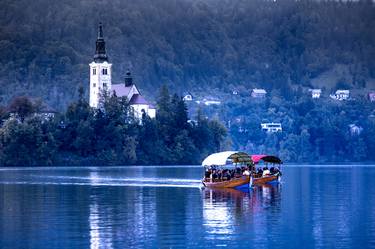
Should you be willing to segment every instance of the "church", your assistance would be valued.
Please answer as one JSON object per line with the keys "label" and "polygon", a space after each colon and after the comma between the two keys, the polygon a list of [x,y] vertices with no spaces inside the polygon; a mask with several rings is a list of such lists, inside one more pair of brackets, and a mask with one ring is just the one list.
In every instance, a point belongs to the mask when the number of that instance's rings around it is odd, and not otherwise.
{"label": "church", "polygon": [[101,23],[99,23],[97,40],[96,41],[96,50],[93,62],[89,63],[90,69],[90,98],[89,103],[91,107],[98,108],[100,96],[100,92],[104,90],[109,92],[111,94],[115,93],[119,97],[126,97],[128,100],[131,107],[134,111],[135,117],[141,119],[143,112],[153,119],[156,114],[156,108],[143,97],[133,81],[133,78],[130,71],[126,73],[124,82],[119,84],[112,84],[111,73],[112,75],[112,65],[109,61],[106,52],[105,43],[103,35],[103,28]]}

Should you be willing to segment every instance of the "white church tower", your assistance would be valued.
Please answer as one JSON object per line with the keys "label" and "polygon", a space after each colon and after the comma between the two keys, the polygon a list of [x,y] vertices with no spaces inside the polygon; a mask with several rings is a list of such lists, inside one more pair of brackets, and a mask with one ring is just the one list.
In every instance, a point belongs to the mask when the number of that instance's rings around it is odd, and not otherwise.
{"label": "white church tower", "polygon": [[89,103],[91,107],[97,108],[99,104],[100,94],[103,90],[110,91],[112,87],[111,76],[111,71],[112,64],[108,63],[108,58],[106,53],[104,37],[103,36],[103,30],[102,23],[99,23],[98,32],[98,36],[96,42],[96,51],[94,57],[94,61],[89,64],[90,68],[90,98]]}

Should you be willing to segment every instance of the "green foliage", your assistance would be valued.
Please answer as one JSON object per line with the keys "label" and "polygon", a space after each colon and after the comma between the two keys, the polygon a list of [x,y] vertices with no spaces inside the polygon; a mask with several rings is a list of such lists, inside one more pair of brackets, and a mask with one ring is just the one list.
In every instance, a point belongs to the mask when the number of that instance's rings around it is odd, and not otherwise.
{"label": "green foliage", "polygon": [[[374,112],[375,104],[368,101],[362,96],[346,101],[333,100],[324,95],[319,99],[311,99],[310,93],[304,92],[299,97],[295,96],[292,100],[283,99],[275,93],[270,93],[275,95],[264,101],[251,100],[247,103],[238,103],[221,115],[232,121],[230,131],[234,149],[245,150],[253,154],[274,154],[279,156],[286,162],[316,163],[331,162],[352,162],[375,161],[375,156],[371,152],[375,147],[375,143],[372,138],[375,134],[375,123]],[[264,122],[280,122],[284,131],[277,133],[269,133],[262,131],[260,125]],[[353,123],[362,129],[359,134],[351,132],[350,127]]]}
{"label": "green foliage", "polygon": [[201,162],[202,158],[213,152],[219,151],[226,134],[225,128],[217,121],[210,121],[204,120],[204,124],[198,119],[198,125],[194,125],[194,122],[189,123],[187,107],[184,101],[177,95],[170,96],[167,86],[162,86],[157,104],[157,112],[156,119],[150,119],[145,116],[140,132],[140,137],[138,149],[138,154],[143,155],[140,160],[140,164],[147,164],[147,158],[152,162],[164,164],[196,164]]}
{"label": "green foliage", "polygon": [[310,86],[313,80],[335,70],[337,65],[343,66],[348,73],[320,83],[326,86],[349,86],[355,88],[374,87],[371,78],[375,77],[375,58],[374,5],[371,1],[296,1],[289,0],[275,1],[254,0],[250,1],[154,0],[139,1],[115,0],[108,3],[100,0],[86,1],[63,0],[56,2],[45,0],[32,1],[24,0],[14,1],[4,0],[1,5],[0,16],[0,50],[2,54],[0,61],[0,94],[6,102],[14,96],[27,94],[36,97],[42,97],[46,103],[58,110],[64,110],[75,97],[79,84],[84,84],[87,93],[88,83],[88,65],[93,59],[97,23],[103,22],[108,54],[113,65],[113,82],[122,82],[123,70],[131,63],[141,88],[146,96],[156,97],[153,92],[165,82],[177,92],[192,91],[213,93],[241,88],[247,89],[256,86],[268,89],[281,89],[286,96],[288,86]]}
{"label": "green foliage", "polygon": [[26,117],[30,116],[35,112],[37,108],[35,104],[26,96],[20,96],[15,98],[11,101],[11,102],[8,108],[10,110],[8,111],[12,113],[16,116],[19,117],[22,122],[23,122]]}
{"label": "green foliage", "polygon": [[[0,164],[8,166],[19,165],[118,165],[141,164],[195,164],[200,162],[204,156],[220,149],[226,134],[225,128],[217,121],[211,121],[205,120],[205,125],[194,126],[189,123],[187,108],[183,100],[176,95],[170,96],[166,88],[163,88],[157,105],[157,119],[152,119],[144,115],[141,121],[134,118],[133,112],[126,99],[102,92],[99,109],[91,109],[81,93],[77,102],[70,105],[64,115],[57,115],[53,118],[47,119],[35,112],[31,113],[29,118],[23,119],[15,117],[8,119],[0,129]],[[198,140],[202,128],[207,136],[203,142]],[[31,101],[27,97],[25,102]]]}
{"label": "green foliage", "polygon": [[17,166],[30,165],[52,165],[54,161],[56,152],[56,143],[50,131],[43,129],[42,121],[39,118],[36,117],[27,119],[21,122],[16,119],[8,119],[0,130],[0,155],[1,155],[0,159],[1,165]]}
{"label": "green foliage", "polygon": [[[7,108],[0,106],[1,131],[0,156],[3,165],[26,164],[136,164],[198,163],[206,154],[223,149],[226,130],[217,120],[226,121],[234,149],[244,149],[251,153],[268,153],[280,155],[285,161],[306,162],[375,160],[375,145],[374,104],[359,101],[335,102],[325,97],[314,102],[303,92],[306,88],[319,87],[326,93],[333,88],[346,88],[362,91],[374,88],[375,60],[374,4],[370,1],[269,1],[257,0],[249,1],[179,0],[113,1],[109,3],[98,0],[90,1],[14,1],[4,0],[0,10],[0,100]],[[208,107],[197,112],[196,123],[187,123],[188,116],[186,105],[176,96],[171,95],[165,85],[162,89],[157,104],[157,116],[155,120],[144,117],[141,125],[135,120],[125,100],[104,95],[100,110],[92,110],[86,101],[88,84],[88,63],[92,60],[96,36],[96,28],[99,21],[103,22],[108,54],[113,67],[113,82],[122,82],[122,70],[131,63],[141,89],[146,96],[156,97],[154,92],[163,82],[176,92],[190,91],[199,98],[217,95],[223,103],[221,107]],[[16,99],[8,106],[13,97],[24,95],[40,97],[49,105],[64,113],[47,122],[33,115],[36,107],[23,98]],[[265,134],[259,128],[260,122],[281,122],[284,130],[279,134]],[[248,88],[263,87],[270,93],[264,101],[249,100]],[[348,125],[353,123],[363,127],[363,132],[356,137],[348,132]],[[9,122],[9,106],[16,115],[16,121]],[[240,93],[233,99],[224,94],[236,90]],[[31,157],[18,158],[24,152]],[[50,149],[44,142],[55,144]],[[78,101],[71,103],[78,95]]]}

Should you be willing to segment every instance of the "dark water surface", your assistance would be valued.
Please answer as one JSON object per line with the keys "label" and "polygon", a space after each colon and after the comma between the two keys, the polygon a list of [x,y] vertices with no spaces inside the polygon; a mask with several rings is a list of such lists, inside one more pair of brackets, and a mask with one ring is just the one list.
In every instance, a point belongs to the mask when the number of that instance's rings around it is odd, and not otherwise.
{"label": "dark water surface", "polygon": [[95,168],[39,168],[0,169],[0,248],[136,248],[258,248],[375,248],[375,167],[361,166],[336,166],[324,167],[295,166],[284,168],[282,185],[258,187],[246,193],[234,190],[216,191],[200,189],[201,167],[137,167],[123,168],[119,167]]}

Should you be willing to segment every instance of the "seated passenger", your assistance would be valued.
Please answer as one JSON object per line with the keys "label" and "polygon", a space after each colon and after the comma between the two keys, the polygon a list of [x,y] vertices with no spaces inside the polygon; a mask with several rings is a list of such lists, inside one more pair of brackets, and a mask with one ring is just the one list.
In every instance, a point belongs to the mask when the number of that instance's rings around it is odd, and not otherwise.
{"label": "seated passenger", "polygon": [[263,173],[262,176],[265,176],[270,175],[270,172],[268,168],[267,167],[263,169]]}
{"label": "seated passenger", "polygon": [[205,178],[210,178],[211,174],[211,170],[206,170],[205,173]]}
{"label": "seated passenger", "polygon": [[236,168],[236,172],[237,174],[241,174],[241,168],[237,167],[239,168]]}
{"label": "seated passenger", "polygon": [[219,178],[218,177],[218,175],[216,171],[216,170],[213,170],[212,174],[212,178],[215,179]]}
{"label": "seated passenger", "polygon": [[270,173],[273,174],[275,173],[275,167],[271,167],[270,169]]}
{"label": "seated passenger", "polygon": [[226,180],[230,180],[231,178],[230,174],[228,170],[226,170],[223,175],[223,176]]}
{"label": "seated passenger", "polygon": [[234,178],[235,174],[235,171],[233,170],[231,170],[230,173],[231,178]]}

